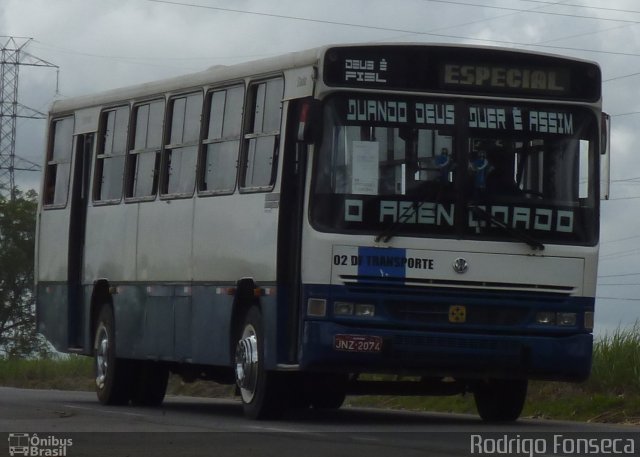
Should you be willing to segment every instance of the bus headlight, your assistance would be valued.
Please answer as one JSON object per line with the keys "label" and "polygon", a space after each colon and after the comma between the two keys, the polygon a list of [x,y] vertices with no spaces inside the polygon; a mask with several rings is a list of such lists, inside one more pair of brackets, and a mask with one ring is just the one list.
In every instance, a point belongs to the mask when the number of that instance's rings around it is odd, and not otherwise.
{"label": "bus headlight", "polygon": [[577,314],[572,312],[557,312],[543,311],[536,314],[536,323],[546,325],[571,326],[575,326],[577,322]]}
{"label": "bus headlight", "polygon": [[371,304],[356,304],[355,309],[355,315],[361,317],[374,317],[375,315],[375,306]]}
{"label": "bus headlight", "polygon": [[333,311],[334,309],[334,315],[338,316],[342,316],[353,315],[354,309],[354,305],[353,303],[345,302],[336,302],[335,301]]}
{"label": "bus headlight", "polygon": [[545,312],[538,312],[536,315],[536,322],[539,324],[551,325],[555,325],[556,323],[556,313],[552,312],[548,312],[544,311]]}
{"label": "bus headlight", "polygon": [[375,305],[371,304],[356,304],[349,302],[334,302],[333,309],[334,316],[346,316],[367,317],[371,317],[375,316]]}
{"label": "bus headlight", "polygon": [[572,313],[560,312],[561,313],[557,313],[557,324],[561,326],[575,326],[576,324],[577,318],[576,313]]}

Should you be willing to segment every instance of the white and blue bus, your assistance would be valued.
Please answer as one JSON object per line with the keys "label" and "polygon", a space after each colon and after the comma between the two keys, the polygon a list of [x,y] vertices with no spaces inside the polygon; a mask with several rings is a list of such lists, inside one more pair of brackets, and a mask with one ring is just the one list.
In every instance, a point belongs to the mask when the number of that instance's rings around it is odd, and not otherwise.
{"label": "white and blue bus", "polygon": [[97,396],[102,403],[156,405],[163,401],[169,373],[236,385],[248,418],[278,417],[287,407],[338,408],[349,394],[416,395],[474,393],[479,415],[486,420],[515,420],[520,416],[529,379],[581,381],[590,373],[599,233],[599,202],[608,190],[607,118],[601,111],[601,71],[596,63],[538,53],[482,47],[411,44],[335,45],[228,67],[216,67],[191,75],[55,102],[50,112],[44,176],[38,215],[36,266],[38,328],[59,351],[94,356]]}

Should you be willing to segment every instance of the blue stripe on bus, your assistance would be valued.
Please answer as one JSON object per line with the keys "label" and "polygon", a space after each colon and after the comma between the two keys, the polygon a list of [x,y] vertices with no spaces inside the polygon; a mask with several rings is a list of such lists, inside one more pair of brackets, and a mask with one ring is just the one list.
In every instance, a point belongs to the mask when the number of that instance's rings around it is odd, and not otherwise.
{"label": "blue stripe on bus", "polygon": [[392,248],[358,247],[358,254],[359,258],[358,267],[358,276],[370,278],[374,277],[385,278],[400,278],[404,279],[406,276],[406,249]]}

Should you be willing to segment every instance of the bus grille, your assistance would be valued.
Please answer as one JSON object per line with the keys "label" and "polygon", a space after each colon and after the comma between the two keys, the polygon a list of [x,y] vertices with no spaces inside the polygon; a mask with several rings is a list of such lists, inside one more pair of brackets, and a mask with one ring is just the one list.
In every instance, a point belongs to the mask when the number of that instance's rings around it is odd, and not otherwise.
{"label": "bus grille", "polygon": [[[526,307],[472,305],[467,307],[465,324],[474,325],[496,325],[511,326],[525,323],[530,310]],[[445,324],[449,323],[449,309],[452,304],[436,303],[408,303],[404,302],[396,305],[392,304],[387,305],[387,310],[391,317],[397,320],[408,322],[431,324]]]}
{"label": "bus grille", "polygon": [[373,277],[350,275],[340,275],[340,278],[345,286],[355,289],[360,288],[372,290],[377,287],[382,288],[396,287],[415,292],[416,289],[435,288],[451,289],[452,288],[482,291],[497,291],[528,292],[543,293],[564,296],[568,296],[575,292],[574,288],[570,286],[560,286],[556,285],[513,283],[468,281],[425,279],[413,279]]}
{"label": "bus grille", "polygon": [[500,341],[489,339],[474,339],[450,336],[432,336],[403,335],[399,336],[395,336],[393,341],[394,347],[413,348],[421,350],[428,349],[436,350],[441,349],[456,349],[467,350],[471,349],[475,352],[481,351],[509,355],[520,355],[522,351],[522,347],[518,344],[514,344],[508,341]]}

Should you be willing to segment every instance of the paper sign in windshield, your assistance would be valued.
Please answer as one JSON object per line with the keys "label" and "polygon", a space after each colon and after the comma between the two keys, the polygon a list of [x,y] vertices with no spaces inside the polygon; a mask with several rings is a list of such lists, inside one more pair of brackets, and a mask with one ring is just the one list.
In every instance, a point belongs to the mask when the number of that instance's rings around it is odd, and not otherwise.
{"label": "paper sign in windshield", "polygon": [[379,146],[377,142],[357,141],[353,141],[352,145],[353,149],[352,184],[352,191],[355,194],[372,195],[378,195],[379,167]]}

